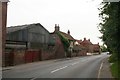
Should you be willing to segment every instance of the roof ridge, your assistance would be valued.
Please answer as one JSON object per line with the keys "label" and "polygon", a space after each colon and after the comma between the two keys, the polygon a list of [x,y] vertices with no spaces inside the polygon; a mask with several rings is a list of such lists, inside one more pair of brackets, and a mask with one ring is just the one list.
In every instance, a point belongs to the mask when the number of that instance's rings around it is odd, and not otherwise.
{"label": "roof ridge", "polygon": [[39,25],[45,29],[49,34],[50,32],[48,30],[39,23],[31,23],[33,24],[29,24],[19,25],[15,26],[7,27],[7,33],[13,32],[24,29],[33,25]]}
{"label": "roof ridge", "polygon": [[41,25],[40,23],[34,23],[30,24],[26,24],[13,26],[8,27],[8,28],[12,27],[16,27],[27,26],[36,24],[40,24]]}
{"label": "roof ridge", "polygon": [[58,31],[61,33],[67,38],[71,40],[75,40],[71,35],[61,31]]}

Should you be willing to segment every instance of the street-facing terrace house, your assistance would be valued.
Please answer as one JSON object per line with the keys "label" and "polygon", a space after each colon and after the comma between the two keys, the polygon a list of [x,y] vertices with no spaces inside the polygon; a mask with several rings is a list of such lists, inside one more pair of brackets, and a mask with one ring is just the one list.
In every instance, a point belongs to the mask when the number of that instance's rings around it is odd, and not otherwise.
{"label": "street-facing terrace house", "polygon": [[90,55],[96,54],[100,54],[101,51],[99,50],[101,50],[98,42],[98,44],[93,44],[90,40],[89,38],[88,41],[85,37],[84,39],[80,44],[86,48],[87,54],[88,55],[92,54]]}
{"label": "street-facing terrace house", "polygon": [[[59,52],[61,51],[62,52],[60,53],[56,53],[62,55],[66,57],[70,57],[75,56],[74,54],[76,53],[73,52],[74,46],[76,44],[74,44],[76,40],[70,35],[70,33],[69,29],[67,33],[60,31],[60,29],[59,25],[55,24],[55,29],[53,33],[51,33],[54,37],[55,38],[56,38],[55,42],[56,40],[56,45],[58,45],[60,47],[58,51]],[[60,51],[59,51],[59,50],[60,50]]]}
{"label": "street-facing terrace house", "polygon": [[101,53],[101,49],[99,43],[97,44],[93,44],[93,50],[94,54],[100,54]]}
{"label": "street-facing terrace house", "polygon": [[74,49],[73,49],[76,53],[77,56],[86,56],[87,54],[87,50],[85,46],[81,45],[82,40],[76,40],[75,42]]}
{"label": "street-facing terrace house", "polygon": [[11,64],[13,65],[25,63],[30,62],[42,60],[47,59],[54,58],[54,55],[52,53],[52,48],[49,47],[54,46],[54,38],[50,35],[49,31],[44,28],[40,23],[36,23],[34,24],[23,25],[17,26],[7,27],[7,31],[6,44],[6,55],[5,53],[6,61],[5,60],[6,64],[7,65],[11,65]]}
{"label": "street-facing terrace house", "polygon": [[91,41],[90,40],[89,38],[88,41],[85,37],[84,39],[81,43],[81,45],[83,45],[86,49],[87,53],[93,53],[93,45]]}

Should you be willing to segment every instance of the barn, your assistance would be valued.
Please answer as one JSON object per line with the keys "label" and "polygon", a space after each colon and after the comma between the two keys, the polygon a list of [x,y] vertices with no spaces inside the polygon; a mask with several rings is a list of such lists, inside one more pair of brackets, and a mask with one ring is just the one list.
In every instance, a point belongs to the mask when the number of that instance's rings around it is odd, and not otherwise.
{"label": "barn", "polygon": [[26,48],[30,49],[34,49],[43,48],[45,46],[47,46],[52,43],[49,42],[51,42],[51,38],[49,33],[50,32],[46,30],[40,23],[35,23],[37,24],[31,24],[27,25],[17,26],[8,27],[7,30],[7,41],[15,41],[26,42]]}
{"label": "barn", "polygon": [[[49,59],[49,53],[53,50],[48,50],[50,49],[48,48],[53,49],[49,47],[54,46],[54,42],[55,42],[54,38],[50,35],[49,31],[44,28],[40,23],[34,23],[36,24],[31,24],[16,26],[7,27],[7,35],[6,39],[5,60],[6,66],[13,65],[21,64],[31,62],[37,61],[45,59]],[[51,53],[50,55],[52,55]],[[48,57],[46,57],[47,55]]]}

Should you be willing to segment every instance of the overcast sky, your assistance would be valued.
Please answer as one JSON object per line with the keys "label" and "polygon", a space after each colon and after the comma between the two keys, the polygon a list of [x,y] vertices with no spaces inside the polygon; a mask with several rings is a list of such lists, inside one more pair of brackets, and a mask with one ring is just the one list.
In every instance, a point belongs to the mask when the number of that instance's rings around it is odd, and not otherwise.
{"label": "overcast sky", "polygon": [[90,37],[90,39],[92,43],[96,43],[100,42],[101,45],[101,41],[98,37],[102,36],[98,30],[97,26],[99,23],[99,15],[98,17],[99,12],[98,7],[99,9],[99,4],[100,4],[102,0],[10,0],[10,2],[8,4],[8,14],[7,27],[19,25],[30,24],[35,23],[39,23],[45,27],[49,32],[53,32],[54,30],[55,24],[59,24],[60,28],[60,30],[67,33],[68,30],[70,30],[70,33],[74,38],[79,40],[84,38],[85,36],[88,40]]}

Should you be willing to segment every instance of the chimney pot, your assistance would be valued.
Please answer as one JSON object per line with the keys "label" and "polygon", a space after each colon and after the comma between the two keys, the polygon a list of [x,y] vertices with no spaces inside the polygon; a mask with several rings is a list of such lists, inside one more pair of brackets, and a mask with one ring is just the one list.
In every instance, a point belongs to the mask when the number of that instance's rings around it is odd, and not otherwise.
{"label": "chimney pot", "polygon": [[82,41],[82,39],[79,40]]}
{"label": "chimney pot", "polygon": [[55,24],[55,31],[59,31],[59,25],[60,24],[56,25],[58,24]]}
{"label": "chimney pot", "polygon": [[86,40],[86,38],[83,39]]}
{"label": "chimney pot", "polygon": [[57,24],[55,24],[55,27],[57,27]]}

